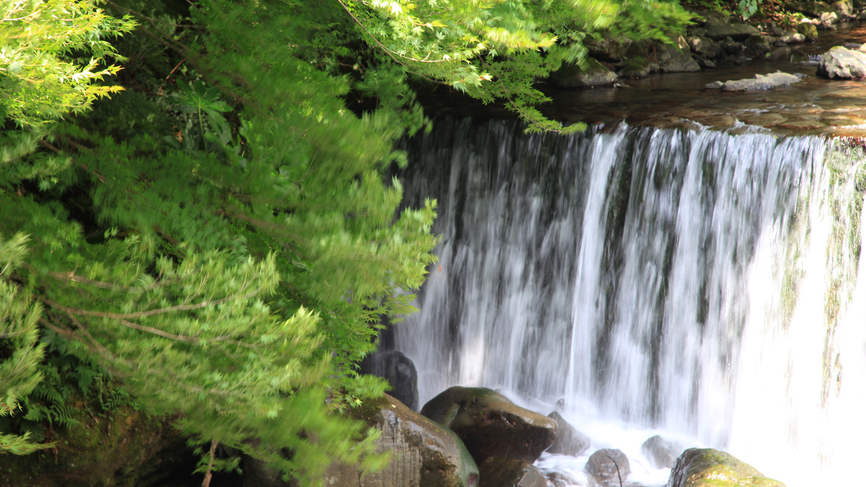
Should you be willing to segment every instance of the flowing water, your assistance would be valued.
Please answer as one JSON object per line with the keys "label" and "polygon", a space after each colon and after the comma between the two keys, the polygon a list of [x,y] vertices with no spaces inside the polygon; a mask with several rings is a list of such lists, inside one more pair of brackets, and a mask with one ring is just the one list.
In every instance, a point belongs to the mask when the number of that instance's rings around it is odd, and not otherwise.
{"label": "flowing water", "polygon": [[[619,126],[571,136],[525,134],[515,121],[440,119],[432,132],[406,142],[412,164],[403,177],[406,205],[417,206],[430,196],[440,202],[434,232],[442,236],[435,264],[417,302],[420,311],[396,328],[397,347],[416,361],[422,404],[452,384],[498,388],[524,406],[546,414],[563,398],[565,418],[592,438],[592,449],[616,446],[631,456],[633,483],[663,485],[670,470],[652,468],[639,452],[642,441],[657,433],[685,444],[723,448],[790,486],[861,485],[866,429],[866,279],[860,278],[861,216],[866,179],[858,151],[818,137],[778,137],[768,134],[731,134],[707,129],[681,130]],[[587,485],[582,459],[546,454],[537,463],[544,471],[570,472],[576,485]]]}

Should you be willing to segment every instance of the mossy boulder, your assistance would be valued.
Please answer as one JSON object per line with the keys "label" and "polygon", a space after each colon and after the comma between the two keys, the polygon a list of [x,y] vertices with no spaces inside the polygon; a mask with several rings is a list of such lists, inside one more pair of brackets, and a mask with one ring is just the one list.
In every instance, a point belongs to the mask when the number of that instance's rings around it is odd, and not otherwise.
{"label": "mossy boulder", "polygon": [[180,485],[188,485],[197,459],[187,447],[186,441],[174,427],[174,418],[153,418],[130,407],[120,407],[102,415],[91,416],[84,400],[70,404],[73,419],[79,424],[56,430],[56,449],[43,451],[26,456],[0,455],[0,487],[95,487],[134,487],[161,485],[170,480]]}
{"label": "mossy boulder", "polygon": [[766,477],[753,467],[739,460],[728,453],[712,449],[701,449],[693,448],[687,450],[677,458],[671,472],[667,487],[786,487],[780,482]]}
{"label": "mossy boulder", "polygon": [[651,63],[645,58],[640,56],[625,60],[621,64],[621,68],[617,73],[618,76],[622,78],[643,78],[648,76],[651,71]]}

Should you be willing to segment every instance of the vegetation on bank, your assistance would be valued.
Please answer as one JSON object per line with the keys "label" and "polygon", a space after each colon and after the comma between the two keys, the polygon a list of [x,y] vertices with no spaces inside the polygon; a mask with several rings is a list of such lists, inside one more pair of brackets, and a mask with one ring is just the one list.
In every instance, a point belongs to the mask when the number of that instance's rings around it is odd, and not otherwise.
{"label": "vegetation on bank", "polygon": [[409,1],[175,0],[19,0],[0,6],[0,256],[0,453],[26,454],[53,446],[56,430],[75,424],[69,408],[84,395],[106,403],[106,411],[133,405],[157,417],[180,413],[182,431],[203,447],[201,471],[237,468],[236,462],[221,463],[212,454],[219,443],[267,460],[311,486],[332,459],[374,467],[385,459],[369,454],[374,432],[339,412],[382,394],[383,381],[356,373],[355,364],[373,349],[381,315],[396,316],[411,311],[411,291],[422,284],[436,239],[430,232],[436,203],[396,213],[401,197],[400,182],[382,178],[390,164],[405,165],[405,155],[393,149],[394,140],[428,125],[413,88],[447,84],[485,102],[502,101],[536,130],[572,130],[542,116],[535,107],[548,99],[532,85],[566,62],[583,63],[586,37],[606,30],[639,38],[667,39],[667,32],[681,30],[691,17],[677,3],[660,0]]}

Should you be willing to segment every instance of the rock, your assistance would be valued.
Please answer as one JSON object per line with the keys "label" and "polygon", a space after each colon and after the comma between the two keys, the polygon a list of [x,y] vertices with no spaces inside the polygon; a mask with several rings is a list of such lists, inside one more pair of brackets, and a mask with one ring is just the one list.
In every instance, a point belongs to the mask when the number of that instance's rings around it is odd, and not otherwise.
{"label": "rock", "polygon": [[730,80],[723,83],[719,81],[714,82],[706,85],[705,88],[710,89],[721,89],[725,91],[754,91],[771,89],[780,86],[786,86],[800,81],[800,78],[794,75],[777,71],[766,75],[756,74],[755,79]]}
{"label": "rock", "polygon": [[703,69],[714,69],[716,68],[716,64],[712,61],[708,59],[702,59],[698,60],[698,62],[699,66]]}
{"label": "rock", "polygon": [[826,27],[831,26],[839,21],[839,16],[834,12],[823,12],[820,17],[820,23]]}
{"label": "rock", "polygon": [[641,451],[647,458],[652,466],[657,469],[664,468],[671,468],[678,456],[682,453],[685,448],[658,435],[655,435],[646,440],[641,447]]}
{"label": "rock", "polygon": [[841,0],[832,4],[831,7],[836,14],[841,18],[854,18],[854,8],[851,0]]}
{"label": "rock", "polygon": [[840,46],[837,46],[832,48],[822,56],[818,63],[817,74],[830,79],[856,79],[866,77],[866,53],[851,50]]}
{"label": "rock", "polygon": [[806,42],[806,35],[799,33],[788,33],[780,37],[780,41],[781,41],[787,44],[800,44]]}
{"label": "rock", "polygon": [[760,35],[751,35],[743,42],[744,52],[747,56],[754,57],[761,57],[770,52],[771,47],[766,38]]}
{"label": "rock", "polygon": [[612,37],[608,34],[602,39],[597,39],[591,38],[585,41],[585,45],[587,48],[590,56],[598,60],[616,63],[621,61],[627,57],[626,53],[628,52],[634,42],[626,36]]}
{"label": "rock", "polygon": [[477,487],[479,480],[478,468],[460,439],[450,430],[411,410],[400,402],[387,395],[383,399],[373,404],[365,405],[362,412],[353,413],[382,431],[382,435],[375,443],[377,452],[391,451],[391,458],[384,470],[365,476],[362,483],[358,466],[335,463],[331,465],[325,475],[324,484],[330,487],[356,487],[374,485],[380,487],[403,487],[407,485],[429,485],[439,487]]}
{"label": "rock", "polygon": [[712,48],[717,44],[713,40],[707,37],[694,36],[686,39],[690,50],[695,53],[707,55],[709,57],[714,57],[717,50]]}
{"label": "rock", "polygon": [[628,459],[622,451],[617,449],[600,449],[591,455],[586,465],[585,470],[595,479],[597,483],[603,487],[619,486],[621,482],[624,483],[630,473],[630,468]]}
{"label": "rock", "polygon": [[553,485],[553,487],[563,487],[579,485],[587,485],[587,478],[580,478],[568,469],[563,471],[557,471],[547,472],[547,476]]}
{"label": "rock", "polygon": [[479,487],[547,487],[547,483],[544,476],[539,469],[532,465],[518,460],[490,457],[479,465],[480,481]]}
{"label": "rock", "polygon": [[768,59],[771,60],[789,60],[793,52],[791,48],[787,47],[783,47],[772,50],[769,54]]}
{"label": "rock", "polygon": [[725,54],[732,55],[741,55],[744,51],[744,46],[740,43],[733,40],[733,39],[729,37],[721,41],[719,44],[718,44]]}
{"label": "rock", "polygon": [[558,412],[554,411],[547,416],[557,423],[557,434],[556,439],[552,445],[547,449],[547,453],[552,453],[575,456],[576,457],[585,453],[590,445],[590,440],[588,436],[578,431],[563,418]]}
{"label": "rock", "polygon": [[785,487],[782,483],[765,477],[753,467],[739,460],[727,453],[712,449],[698,449],[694,448],[687,450],[677,459],[671,472],[667,487],[735,487],[739,486],[762,487]]}
{"label": "rock", "polygon": [[644,78],[651,72],[651,63],[643,57],[635,57],[623,61],[621,68],[617,73],[617,76],[621,78]]}
{"label": "rock", "polygon": [[[68,413],[77,424],[55,428],[55,450],[43,450],[27,455],[0,454],[0,487],[59,486],[93,486],[116,487],[136,485],[158,485],[173,478],[187,478],[195,468],[197,456],[187,445],[187,439],[179,433],[176,416],[154,417],[128,406],[119,405],[109,409],[102,409],[99,403],[90,400],[69,398]],[[89,411],[100,413],[98,420],[94,420]]]}
{"label": "rock", "polygon": [[578,65],[569,63],[564,63],[559,70],[550,74],[549,80],[555,86],[562,88],[576,88],[609,85],[617,80],[617,75],[593,58],[586,58],[587,70],[581,69]]}
{"label": "rock", "polygon": [[360,364],[360,373],[373,375],[386,379],[391,386],[390,395],[400,401],[412,410],[417,410],[419,406],[419,395],[417,385],[417,372],[413,361],[400,351],[390,351],[386,352],[379,352],[368,355]]}
{"label": "rock", "polygon": [[817,39],[818,35],[816,25],[809,23],[800,23],[797,27],[797,32],[803,35],[808,41],[813,42]]}
{"label": "rock", "polygon": [[700,71],[700,67],[697,62],[681,50],[673,47],[670,47],[660,52],[657,57],[660,70],[667,73],[684,72],[693,72]]}
{"label": "rock", "polygon": [[504,396],[490,389],[479,388],[451,387],[428,402],[421,410],[421,414],[451,429],[462,439],[468,450],[479,464],[490,457],[496,457],[521,460],[527,463],[532,463],[553,443],[556,437],[557,425],[555,421],[547,417],[520,407],[514,404]]}
{"label": "rock", "polygon": [[731,23],[715,21],[708,21],[706,24],[707,31],[706,36],[716,41],[724,40],[727,36],[738,41],[743,41],[752,35],[760,35],[759,31],[751,25],[739,23]]}
{"label": "rock", "polygon": [[785,5],[787,9],[802,13],[813,18],[819,18],[822,13],[831,12],[834,10],[829,5],[823,2],[815,1],[801,1],[799,2],[787,2]]}
{"label": "rock", "polygon": [[550,80],[553,85],[562,88],[574,88],[589,87],[609,85],[617,80],[617,75],[593,58],[586,58],[587,69],[583,70],[576,64],[564,63],[560,69],[550,75]]}

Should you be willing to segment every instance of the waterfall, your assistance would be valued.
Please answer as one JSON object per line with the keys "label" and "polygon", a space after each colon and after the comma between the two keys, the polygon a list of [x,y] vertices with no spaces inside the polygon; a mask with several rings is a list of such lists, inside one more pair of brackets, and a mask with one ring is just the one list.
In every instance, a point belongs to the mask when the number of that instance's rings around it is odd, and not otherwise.
{"label": "waterfall", "polygon": [[614,422],[729,451],[790,486],[852,482],[865,448],[851,441],[866,437],[866,284],[860,277],[861,219],[866,168],[838,144],[813,137],[778,138],[767,134],[734,135],[708,130],[681,131],[621,126],[573,135],[523,134],[517,122],[442,119],[432,132],[407,141],[411,167],[403,173],[404,205],[419,206],[425,198],[438,198],[438,259],[416,301],[419,311],[396,328],[396,346],[416,362],[422,403],[453,384],[498,388],[541,410],[562,398],[573,421],[591,429],[590,422]]}

